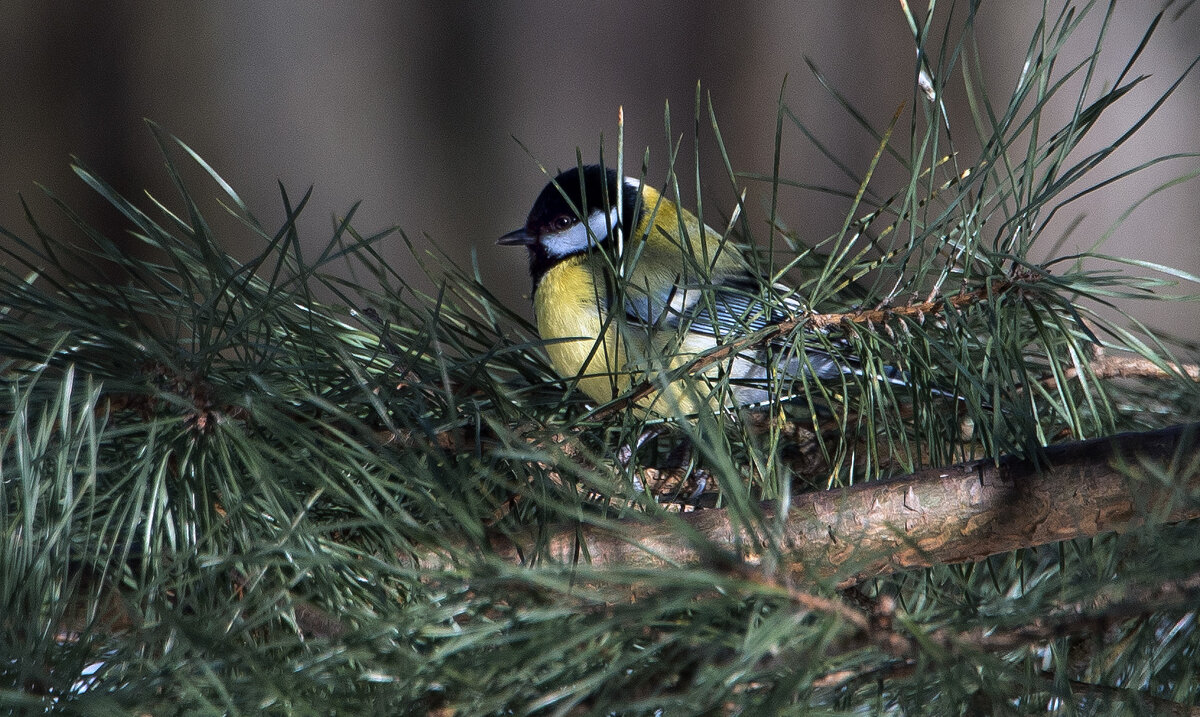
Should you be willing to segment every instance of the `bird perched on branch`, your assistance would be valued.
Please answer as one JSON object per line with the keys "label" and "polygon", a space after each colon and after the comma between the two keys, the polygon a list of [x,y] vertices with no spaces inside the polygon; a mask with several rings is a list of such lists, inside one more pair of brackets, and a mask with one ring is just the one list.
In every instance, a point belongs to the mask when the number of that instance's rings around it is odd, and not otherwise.
{"label": "bird perched on branch", "polygon": [[[524,226],[499,238],[498,244],[525,246],[529,253],[537,328],[557,373],[603,404],[641,385],[636,407],[652,416],[680,416],[727,406],[760,403],[807,376],[825,380],[863,372],[853,359],[840,359],[819,348],[797,348],[776,336],[755,343],[755,333],[804,316],[805,308],[787,289],[758,275],[742,252],[718,232],[644,182],[594,164],[562,172],[545,187],[535,201]],[[880,378],[904,385],[901,373],[884,366]],[[716,360],[705,361],[719,345],[729,349]]]}

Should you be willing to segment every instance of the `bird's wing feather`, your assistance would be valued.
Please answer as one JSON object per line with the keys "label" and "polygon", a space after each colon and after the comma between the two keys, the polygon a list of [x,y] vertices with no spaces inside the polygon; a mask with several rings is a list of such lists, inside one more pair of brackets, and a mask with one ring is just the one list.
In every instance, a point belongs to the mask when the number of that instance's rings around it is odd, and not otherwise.
{"label": "bird's wing feather", "polygon": [[[687,332],[693,337],[709,337],[711,342],[736,339],[805,313],[804,303],[798,298],[788,295],[788,288],[781,285],[771,286],[771,296],[766,292],[764,283],[752,276],[734,275],[714,286],[706,287],[677,288],[670,301],[661,298],[658,329]],[[790,346],[781,341],[771,341],[776,352],[770,353],[758,348],[737,355],[727,367],[732,386],[741,404],[761,403],[780,390],[788,391],[781,382],[811,377],[825,381],[861,372],[857,360],[848,353],[844,356],[810,346]],[[628,319],[634,322],[641,322],[640,311],[629,311],[627,302]],[[835,351],[840,351],[845,342],[834,341]],[[638,303],[635,308],[640,309],[646,304]]]}
{"label": "bird's wing feather", "polygon": [[[671,307],[668,324],[673,327],[684,326],[689,330],[713,336],[744,335],[767,327],[803,312],[802,304],[797,299],[786,299],[769,302],[763,297],[763,284],[751,277],[734,276],[707,290],[693,289],[686,292],[686,302],[677,300]],[[783,293],[787,290],[783,287],[775,287]]]}
{"label": "bird's wing feather", "polygon": [[[763,296],[763,283],[750,275],[726,277],[722,282],[706,289],[673,284],[653,298],[642,293],[637,296],[627,296],[625,302],[627,319],[634,323],[660,329],[683,330],[712,337],[736,337],[751,333],[804,313],[805,307],[799,298],[788,296],[788,288],[780,284],[772,287],[782,298],[770,302]],[[825,337],[833,351],[808,344],[801,355],[794,354],[772,368],[791,378],[810,376],[826,382],[844,376],[865,374],[862,364],[845,340]],[[886,364],[872,373],[875,379],[907,387],[911,382],[907,372]],[[933,388],[934,394],[958,399],[955,393]]]}

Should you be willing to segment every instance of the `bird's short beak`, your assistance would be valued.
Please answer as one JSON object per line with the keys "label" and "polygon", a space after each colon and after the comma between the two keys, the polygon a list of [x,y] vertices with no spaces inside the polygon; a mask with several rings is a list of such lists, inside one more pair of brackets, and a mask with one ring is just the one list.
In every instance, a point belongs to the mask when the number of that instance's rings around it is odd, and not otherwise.
{"label": "bird's short beak", "polygon": [[528,233],[524,227],[523,227],[503,235],[497,241],[497,245],[511,246],[522,245],[527,246],[533,244],[537,241],[536,237]]}

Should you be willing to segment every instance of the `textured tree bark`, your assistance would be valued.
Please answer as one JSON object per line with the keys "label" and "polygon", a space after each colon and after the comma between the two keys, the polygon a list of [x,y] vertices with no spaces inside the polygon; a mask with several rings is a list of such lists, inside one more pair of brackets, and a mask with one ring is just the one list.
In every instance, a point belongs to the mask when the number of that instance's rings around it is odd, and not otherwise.
{"label": "textured tree bark", "polygon": [[[782,527],[775,534],[783,564],[773,566],[797,579],[840,575],[843,585],[902,570],[939,564],[969,562],[1016,549],[1122,530],[1140,522],[1174,522],[1200,516],[1196,492],[1200,485],[1200,423],[1141,433],[1130,433],[1045,448],[1041,467],[1024,460],[976,461],[858,485],[849,488],[794,496],[787,518],[779,523],[774,504],[764,503],[761,525]],[[491,546],[500,554],[518,561],[534,555],[565,563],[653,568],[734,558],[762,568],[771,537],[734,524],[727,510],[711,509],[651,521],[627,521],[614,526],[572,525],[539,536],[493,537]],[[1175,481],[1166,484],[1157,477],[1162,470],[1175,472]]]}

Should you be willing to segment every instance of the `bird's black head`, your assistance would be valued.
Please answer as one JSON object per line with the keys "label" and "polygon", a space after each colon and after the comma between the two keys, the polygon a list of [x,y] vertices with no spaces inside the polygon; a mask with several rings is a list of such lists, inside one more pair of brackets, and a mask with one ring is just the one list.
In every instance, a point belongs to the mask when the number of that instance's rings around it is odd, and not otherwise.
{"label": "bird's black head", "polygon": [[[557,262],[609,243],[617,218],[617,172],[597,164],[563,171],[541,191],[529,214],[525,226],[500,238],[498,243],[502,245],[525,245],[530,253],[530,268],[535,290],[542,275]],[[640,181],[625,177],[620,199],[622,207],[620,214],[624,236],[629,237],[636,222],[635,212],[640,210]]]}

